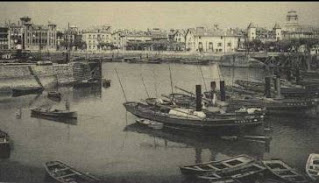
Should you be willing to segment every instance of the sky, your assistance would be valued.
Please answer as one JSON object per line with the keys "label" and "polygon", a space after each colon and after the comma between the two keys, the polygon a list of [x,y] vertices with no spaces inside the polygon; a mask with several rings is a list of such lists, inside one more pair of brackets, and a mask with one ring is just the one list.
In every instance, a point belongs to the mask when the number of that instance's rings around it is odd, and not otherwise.
{"label": "sky", "polygon": [[200,26],[212,27],[214,24],[218,24],[222,28],[237,27],[242,28],[246,28],[250,22],[254,22],[256,26],[272,28],[276,22],[283,26],[285,22],[286,13],[290,10],[296,10],[299,17],[299,24],[319,26],[319,2],[179,2],[174,2],[0,2],[0,23],[4,24],[5,21],[17,22],[21,16],[29,16],[34,24],[45,24],[49,21],[56,23],[59,28],[65,28],[68,24],[77,26],[80,28],[86,28],[97,25],[110,25],[114,28],[124,28],[145,30],[148,28],[161,28],[165,29],[178,28],[188,28]]}

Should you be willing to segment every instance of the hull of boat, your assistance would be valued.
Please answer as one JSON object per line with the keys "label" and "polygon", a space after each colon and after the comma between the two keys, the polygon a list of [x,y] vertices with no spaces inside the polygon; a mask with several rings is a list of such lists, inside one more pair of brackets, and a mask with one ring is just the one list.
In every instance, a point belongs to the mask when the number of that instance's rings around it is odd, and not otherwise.
{"label": "hull of boat", "polygon": [[263,119],[260,117],[251,116],[247,118],[240,116],[234,116],[230,117],[228,116],[224,118],[221,117],[212,119],[213,118],[199,119],[192,119],[185,117],[170,115],[166,113],[161,112],[158,110],[154,110],[147,105],[135,102],[125,102],[124,105],[127,111],[138,117],[148,119],[154,121],[160,122],[164,124],[164,126],[184,127],[194,129],[194,128],[203,130],[207,131],[219,128],[243,127],[260,125],[263,123]]}
{"label": "hull of boat", "polygon": [[42,93],[44,89],[42,88],[31,88],[29,89],[12,89],[12,96],[15,97],[24,95],[33,94]]}
{"label": "hull of boat", "polygon": [[319,159],[319,154],[310,154],[307,161],[306,166],[306,172],[309,177],[314,181],[319,180],[319,167],[318,163]]}
{"label": "hull of boat", "polygon": [[50,176],[57,181],[61,183],[84,183],[82,182],[89,183],[96,183],[100,182],[99,179],[87,174],[85,174],[76,170],[69,166],[62,163],[63,162],[55,161],[51,161],[44,164],[45,168],[49,176]]}
{"label": "hull of boat", "polygon": [[50,112],[46,112],[34,110],[30,110],[32,111],[31,114],[31,115],[35,115],[44,116],[55,118],[71,118],[76,119],[77,117],[77,113],[75,112],[66,112],[62,113],[58,112],[60,113]]}

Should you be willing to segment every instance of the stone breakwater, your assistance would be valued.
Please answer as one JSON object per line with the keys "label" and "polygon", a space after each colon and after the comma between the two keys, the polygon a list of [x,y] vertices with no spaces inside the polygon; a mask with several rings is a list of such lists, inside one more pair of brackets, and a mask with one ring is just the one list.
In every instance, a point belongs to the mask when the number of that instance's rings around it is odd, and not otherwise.
{"label": "stone breakwater", "polygon": [[41,65],[31,64],[33,65],[21,65],[17,64],[11,65],[0,65],[0,92],[10,92],[12,88],[31,87],[39,87],[40,85],[35,77],[39,78],[39,80],[44,87],[45,88],[49,88],[54,86],[58,84],[61,85],[71,84],[77,81],[84,79],[89,79],[91,75],[90,76],[91,69],[89,64],[83,63],[70,63],[66,64]]}

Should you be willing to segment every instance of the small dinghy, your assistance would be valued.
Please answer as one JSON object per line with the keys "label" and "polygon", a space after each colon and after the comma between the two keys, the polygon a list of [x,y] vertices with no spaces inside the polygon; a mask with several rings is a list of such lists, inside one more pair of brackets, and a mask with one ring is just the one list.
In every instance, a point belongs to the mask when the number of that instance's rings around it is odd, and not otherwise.
{"label": "small dinghy", "polygon": [[265,167],[260,165],[257,163],[250,163],[234,168],[230,168],[229,170],[225,170],[220,172],[214,173],[208,173],[204,175],[200,176],[198,176],[198,178],[203,180],[207,180],[211,181],[212,180],[216,180],[216,175],[220,176],[220,177],[225,179],[230,178],[233,180],[249,177],[251,177],[260,173],[266,170],[266,168]]}
{"label": "small dinghy", "polygon": [[101,181],[91,175],[82,173],[67,165],[59,161],[50,161],[45,163],[45,167],[47,172],[52,178],[61,183],[97,183]]}
{"label": "small dinghy", "polygon": [[306,172],[309,177],[314,181],[315,181],[319,180],[319,154],[318,154],[313,153],[309,155],[306,166]]}
{"label": "small dinghy", "polygon": [[262,161],[262,162],[267,169],[278,178],[286,182],[293,183],[306,183],[308,182],[306,178],[297,172],[287,164],[280,160],[265,160],[267,161]]}
{"label": "small dinghy", "polygon": [[49,91],[48,93],[48,97],[51,98],[57,98],[61,99],[61,95],[62,96],[60,92],[56,91]]}
{"label": "small dinghy", "polygon": [[162,129],[163,127],[163,123],[161,123],[153,121],[146,119],[138,119],[137,118],[136,123],[147,126],[154,129]]}
{"label": "small dinghy", "polygon": [[181,172],[185,175],[194,176],[199,175],[203,175],[207,173],[215,173],[225,171],[232,169],[235,169],[251,163],[255,161],[253,158],[246,155],[240,155],[229,159],[217,161],[212,161],[204,163],[192,165],[184,166],[180,167]]}
{"label": "small dinghy", "polygon": [[60,118],[77,118],[77,112],[73,111],[66,110],[62,110],[56,109],[52,110],[41,108],[34,108],[36,109],[31,109],[31,115],[38,115],[51,117]]}

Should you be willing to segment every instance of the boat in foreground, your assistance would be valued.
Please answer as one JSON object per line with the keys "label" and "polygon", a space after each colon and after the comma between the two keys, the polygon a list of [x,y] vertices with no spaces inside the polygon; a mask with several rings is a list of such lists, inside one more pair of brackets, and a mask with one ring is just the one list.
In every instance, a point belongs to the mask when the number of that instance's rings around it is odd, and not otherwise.
{"label": "boat in foreground", "polygon": [[264,160],[266,161],[262,161],[263,165],[274,175],[278,178],[286,182],[295,183],[307,183],[308,181],[305,177],[297,172],[287,164],[280,160]]}
{"label": "boat in foreground", "polygon": [[61,99],[61,95],[62,96],[60,92],[56,91],[49,91],[47,96],[49,97],[47,98]]}
{"label": "boat in foreground", "polygon": [[267,169],[263,166],[257,163],[253,162],[254,163],[249,163],[241,165],[236,168],[231,168],[225,171],[221,171],[220,173],[208,173],[204,175],[200,176],[198,176],[198,178],[203,180],[207,180],[211,181],[212,180],[216,180],[216,175],[220,176],[222,178],[230,178],[233,180],[241,179],[246,178],[251,178],[249,179],[257,178],[259,174],[266,170]]}
{"label": "boat in foreground", "polygon": [[207,174],[205,173],[214,173],[223,172],[231,170],[235,170],[242,166],[246,165],[255,161],[254,159],[246,155],[240,155],[235,157],[223,160],[217,161],[212,161],[204,163],[197,164],[184,166],[180,167],[181,172],[185,175],[194,176]]}
{"label": "boat in foreground", "polygon": [[51,117],[60,118],[77,118],[77,112],[73,111],[66,110],[62,110],[56,109],[52,110],[41,108],[34,108],[36,109],[31,109],[31,115],[38,115]]}
{"label": "boat in foreground", "polygon": [[96,183],[101,182],[99,179],[91,175],[82,173],[67,165],[59,161],[50,161],[45,163],[45,168],[47,172],[51,177],[59,182],[64,183]]}
{"label": "boat in foreground", "polygon": [[309,155],[306,166],[306,172],[307,174],[311,179],[315,181],[319,180],[319,154],[318,154],[313,153]]}

